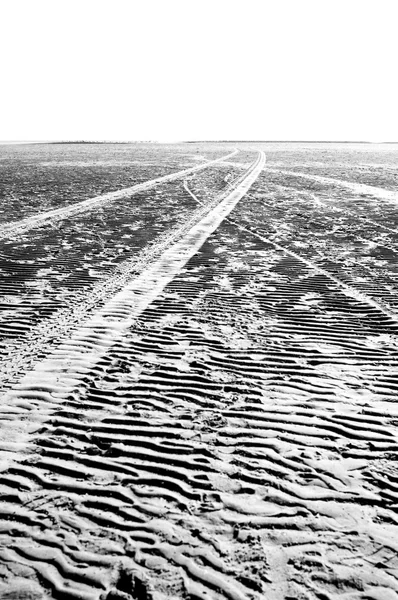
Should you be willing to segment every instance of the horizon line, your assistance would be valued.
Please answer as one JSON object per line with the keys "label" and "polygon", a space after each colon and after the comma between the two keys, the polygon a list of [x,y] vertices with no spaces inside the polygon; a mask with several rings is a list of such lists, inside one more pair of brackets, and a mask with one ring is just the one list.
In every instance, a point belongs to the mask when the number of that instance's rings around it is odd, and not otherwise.
{"label": "horizon line", "polygon": [[179,140],[113,140],[78,139],[62,140],[0,140],[0,145],[46,144],[136,144],[154,144],[203,143],[264,143],[281,144],[285,143],[328,144],[398,144],[398,141],[381,141],[359,140],[274,140],[232,139],[217,139],[197,140],[193,139]]}

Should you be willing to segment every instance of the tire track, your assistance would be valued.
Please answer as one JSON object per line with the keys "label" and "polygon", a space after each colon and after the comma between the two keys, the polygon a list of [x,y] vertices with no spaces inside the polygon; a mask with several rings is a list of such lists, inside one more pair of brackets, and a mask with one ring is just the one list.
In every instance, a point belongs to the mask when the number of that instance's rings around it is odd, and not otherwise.
{"label": "tire track", "polygon": [[[0,267],[4,275],[0,285],[3,300],[0,304],[0,377],[3,388],[9,387],[18,380],[23,372],[32,368],[34,361],[45,356],[61,339],[66,338],[99,307],[126,285],[134,275],[141,273],[169,247],[177,241],[214,206],[214,198],[207,195],[206,206],[200,207],[182,190],[182,186],[169,183],[151,194],[137,195],[134,202],[124,203],[115,201],[109,208],[87,218],[76,218],[63,224],[61,229],[49,229],[2,245],[3,253]],[[216,203],[220,200],[220,193],[225,195],[232,185],[226,186],[224,169],[210,167],[200,176],[196,175],[203,185],[217,188]],[[228,179],[233,175],[232,169],[227,169]]]}
{"label": "tire track", "polygon": [[[228,216],[228,221],[232,223],[242,231],[248,232],[271,245],[277,249],[282,251],[286,254],[305,264],[310,268],[325,276],[339,285],[345,292],[349,296],[353,297],[374,308],[375,308],[386,316],[398,323],[398,316],[395,311],[393,311],[384,306],[372,298],[346,283],[328,271],[318,266],[315,262],[308,260],[299,254],[293,251],[263,235],[256,232],[255,228],[251,226],[245,226]],[[185,180],[184,185],[186,190],[191,196],[195,200],[200,203],[198,199],[189,189]]]}
{"label": "tire track", "polygon": [[[45,361],[35,369],[34,375],[27,374],[20,384],[21,389],[34,385],[35,377],[40,379],[40,387],[57,396],[69,394],[76,383],[75,377],[80,372],[93,367],[106,349],[110,347],[122,332],[131,325],[140,313],[144,310],[183,267],[186,262],[198,250],[205,240],[221,223],[254,182],[263,167],[265,158],[263,153],[259,153],[259,157],[240,180],[234,189],[226,192],[219,203],[209,212],[205,206],[203,217],[185,232],[182,239],[165,250],[159,259],[129,283],[99,310],[96,315],[77,332],[69,342],[57,348],[52,358]],[[27,358],[18,352],[18,366]],[[66,359],[71,369],[65,373],[64,363]]]}
{"label": "tire track", "polygon": [[233,152],[220,158],[207,162],[203,164],[145,182],[134,186],[92,198],[64,207],[58,209],[54,209],[41,214],[26,218],[16,223],[7,224],[3,226],[0,232],[0,240],[11,236],[20,235],[32,229],[43,226],[47,224],[53,224],[76,215],[105,205],[109,203],[150,189],[160,184],[182,178],[189,174],[196,173],[213,165],[228,159],[239,152],[236,148]]}
{"label": "tire track", "polygon": [[[15,447],[28,441],[28,431],[49,419],[52,410],[59,410],[61,399],[81,387],[77,380],[91,369],[96,369],[105,353],[170,281],[222,221],[251,185],[262,168],[263,156],[259,158],[234,190],[227,193],[220,203],[191,228],[183,240],[164,253],[160,260],[119,294],[68,343],[64,343],[54,354],[52,358],[36,370],[36,376],[26,376],[20,385],[3,397],[3,419],[17,414],[21,410],[29,410],[29,424],[22,418],[20,427],[3,428],[2,454],[4,459],[9,455],[10,445]],[[84,459],[83,471],[71,465],[75,457],[67,447],[53,452],[42,449],[42,459],[36,462],[34,468],[12,466],[1,480],[2,485],[14,487],[12,481],[18,481],[18,488],[32,490],[38,486],[50,491],[50,497],[45,506],[51,505],[51,490],[56,490],[44,473],[51,470],[57,478],[56,489],[65,491],[69,502],[75,503],[82,492],[86,498],[78,511],[83,522],[95,524],[101,528],[109,517],[109,502],[105,502],[106,514],[102,513],[101,486],[96,485],[94,496],[84,484],[80,485],[79,480],[102,474],[104,465],[115,473],[135,478],[136,469],[119,467],[115,461],[97,460],[95,456]],[[53,551],[43,552],[40,539],[33,544],[29,533],[29,547],[12,542],[2,553],[3,564],[22,565],[32,568],[40,583],[51,590],[54,595],[75,598],[96,598],[104,585],[97,570],[79,568],[79,559],[70,547],[57,558]],[[183,568],[194,580],[187,585],[200,598],[210,584],[216,594],[219,588],[223,588],[228,597],[236,600],[247,598],[236,587],[230,576],[218,571],[203,570],[188,556],[175,551],[167,544],[160,553],[171,562]],[[157,451],[151,461],[151,454],[147,449],[144,455],[133,454],[147,473],[148,483],[159,480],[169,493],[195,498],[202,492],[189,490],[192,484],[190,474],[190,461],[175,457],[175,463],[179,468],[178,474],[170,477],[168,466],[157,465]],[[136,520],[131,513],[131,496],[121,491],[121,497],[128,501],[127,513],[117,504],[117,511],[112,520],[116,532],[128,532],[130,538],[146,547],[151,544],[151,528],[144,524],[140,500],[134,501]],[[15,506],[13,493],[5,495],[2,510],[3,518],[7,513],[9,501],[13,516],[13,527],[34,525],[27,511]],[[136,576],[129,575],[131,588],[144,586],[142,568]],[[198,475],[197,490],[207,490],[208,486]],[[207,550],[205,561],[219,563],[217,557],[211,558]],[[145,477],[139,476],[140,485],[145,484]],[[132,517],[138,524],[130,525]],[[33,489],[26,479],[33,481]],[[205,468],[200,460],[198,467]],[[52,567],[46,568],[49,559]],[[144,515],[148,510],[143,505]],[[45,537],[45,546],[50,542]],[[115,564],[110,567],[115,572]]]}
{"label": "tire track", "polygon": [[337,185],[351,190],[358,194],[368,194],[380,199],[387,200],[396,203],[398,200],[398,196],[397,192],[390,191],[374,186],[364,184],[345,181],[332,178],[299,172],[279,169],[273,169],[269,167],[265,167],[268,172],[317,181],[323,183]]}
{"label": "tire track", "polygon": [[[144,302],[147,286],[136,293],[136,319],[131,318],[123,295],[102,309],[103,321],[93,320],[89,334],[64,345],[53,364],[66,369],[48,385],[40,370],[7,396],[11,436],[0,446],[8,466],[0,475],[3,498],[0,514],[4,586],[12,580],[14,597],[24,595],[94,600],[125,600],[169,598],[253,600],[299,598],[397,598],[397,525],[398,474],[395,463],[398,449],[396,396],[398,365],[397,325],[376,308],[348,293],[335,281],[244,226],[239,228],[246,209],[231,218],[227,214],[219,227],[200,244],[171,278],[177,255],[163,265],[164,286],[149,304]],[[89,360],[70,363],[78,353]],[[94,360],[97,340],[104,348]],[[25,446],[30,454],[15,457]],[[111,327],[118,329],[113,339],[108,334]]]}
{"label": "tire track", "polygon": [[[367,217],[362,217],[362,210],[356,214],[350,209],[351,199],[350,204],[339,197],[338,202],[345,207],[337,212],[336,207],[307,192],[296,194],[292,192],[288,197],[278,191],[274,197],[273,183],[269,188],[265,177],[252,192],[251,208],[246,215],[240,214],[238,218],[258,233],[274,241],[337,278],[352,289],[370,298],[394,317],[397,305],[395,267],[397,252],[395,236],[388,236],[382,231],[374,229],[380,224],[367,216],[377,210],[371,201],[366,213]],[[383,219],[388,213],[388,208],[383,207]],[[390,218],[393,223],[393,216],[393,210]]]}
{"label": "tire track", "polygon": [[[358,214],[351,210],[350,210],[345,206],[344,208],[334,205],[331,206],[328,202],[323,201],[312,192],[306,192],[306,195],[313,201],[315,205],[319,207],[321,206],[334,212],[342,215],[343,216],[349,216],[355,219],[358,219]],[[361,214],[360,216],[361,222],[369,223],[378,228],[380,228],[391,233],[396,234],[398,233],[398,229],[392,228],[382,223],[373,220]],[[288,186],[278,185],[279,188],[289,190],[290,188]]]}
{"label": "tire track", "polygon": [[[296,260],[287,262],[285,253],[226,220],[214,233],[103,356],[76,381],[78,389],[58,403],[57,393],[44,394],[42,381],[19,391],[15,407],[38,423],[34,413],[48,409],[43,425],[31,438],[31,457],[13,463],[0,480],[7,492],[2,510],[3,563],[30,573],[33,582],[41,575],[39,589],[48,589],[57,598],[123,599],[141,597],[243,599],[318,597],[326,587],[331,598],[348,589],[353,598],[371,594],[388,597],[398,592],[394,571],[397,548],[395,541],[397,492],[393,465],[398,446],[394,388],[381,390],[388,357],[392,374],[398,366],[398,346],[382,339],[378,348],[366,345],[370,336],[395,336],[392,326],[355,299],[345,296],[337,285]],[[314,292],[321,296],[324,314],[294,308]]]}

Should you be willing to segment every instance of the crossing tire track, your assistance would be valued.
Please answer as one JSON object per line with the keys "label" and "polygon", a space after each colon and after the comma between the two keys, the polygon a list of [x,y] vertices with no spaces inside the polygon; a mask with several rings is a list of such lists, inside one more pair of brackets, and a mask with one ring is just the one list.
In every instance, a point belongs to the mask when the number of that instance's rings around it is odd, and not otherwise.
{"label": "crossing tire track", "polygon": [[81,213],[86,212],[105,205],[120,199],[125,198],[150,189],[163,183],[183,178],[188,175],[198,172],[211,166],[228,159],[239,152],[236,148],[232,153],[211,161],[173,173],[139,184],[126,188],[91,198],[68,206],[38,214],[3,226],[0,232],[0,240],[25,233],[29,230],[49,224],[53,224]]}

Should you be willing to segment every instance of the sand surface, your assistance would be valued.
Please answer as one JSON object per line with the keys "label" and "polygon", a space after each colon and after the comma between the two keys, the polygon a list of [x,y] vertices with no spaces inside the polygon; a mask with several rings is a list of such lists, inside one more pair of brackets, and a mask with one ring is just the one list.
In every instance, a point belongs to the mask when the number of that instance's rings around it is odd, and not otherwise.
{"label": "sand surface", "polygon": [[[53,153],[49,146],[1,148],[0,164],[7,163],[9,182],[3,189],[4,228],[0,243],[0,598],[112,600],[236,600],[398,600],[398,448],[396,399],[398,364],[397,272],[398,210],[394,199],[398,149],[366,146],[242,144],[232,157],[235,145],[188,144],[124,150],[62,147]],[[14,169],[23,164],[32,189],[51,190],[45,173],[34,174],[35,163],[58,161],[60,202],[33,197],[27,206],[18,197],[17,175],[12,176],[12,159],[18,156]],[[124,189],[128,177],[147,177],[147,181],[184,170],[179,177],[93,203],[87,210],[68,213],[69,206]],[[102,190],[86,175],[88,163],[98,161],[97,172],[114,179],[115,190]],[[79,196],[67,200],[75,164]],[[44,219],[43,214],[62,208],[62,219]],[[26,219],[40,220],[40,227],[25,227]],[[207,163],[207,167],[186,173],[186,169]],[[21,182],[22,196],[29,184]]]}

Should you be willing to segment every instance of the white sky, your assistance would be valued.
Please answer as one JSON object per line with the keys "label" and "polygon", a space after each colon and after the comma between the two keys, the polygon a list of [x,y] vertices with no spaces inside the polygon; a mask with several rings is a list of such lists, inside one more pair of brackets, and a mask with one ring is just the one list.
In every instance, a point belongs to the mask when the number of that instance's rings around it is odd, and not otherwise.
{"label": "white sky", "polygon": [[100,139],[127,140],[252,139],[398,141],[397,97],[398,83],[398,0],[0,0],[0,140]]}

